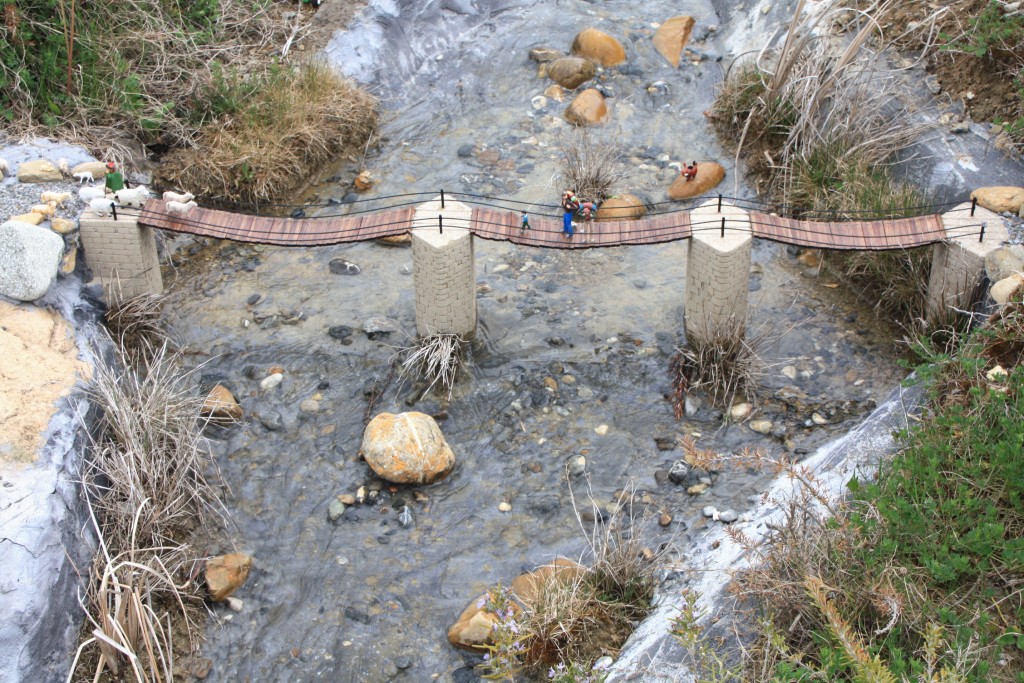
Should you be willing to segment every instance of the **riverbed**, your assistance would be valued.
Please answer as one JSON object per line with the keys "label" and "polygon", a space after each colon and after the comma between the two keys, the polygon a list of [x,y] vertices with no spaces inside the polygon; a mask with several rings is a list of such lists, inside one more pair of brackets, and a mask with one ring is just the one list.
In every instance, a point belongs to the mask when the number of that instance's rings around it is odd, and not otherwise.
{"label": "riverbed", "polygon": [[[237,595],[245,604],[238,614],[215,605],[202,655],[214,661],[209,681],[469,681],[478,658],[449,646],[444,631],[484,587],[560,556],[585,559],[587,543],[572,501],[607,508],[630,488],[647,544],[685,558],[688,544],[709,522],[700,513],[705,505],[740,513],[751,507],[771,477],[756,471],[721,471],[701,496],[664,479],[685,435],[720,453],[756,447],[798,459],[859,420],[900,381],[895,335],[827,274],[801,263],[783,246],[756,242],[749,283],[750,327],[766,366],[756,393],[754,418],[772,420],[773,434],[756,434],[747,423],[729,423],[707,396],[698,396],[680,421],[672,415],[669,364],[683,338],[686,243],[563,252],[476,241],[479,326],[465,371],[451,396],[420,390],[395,367],[415,333],[411,251],[372,242],[304,250],[202,242],[180,251],[164,274],[172,289],[166,317],[206,384],[224,383],[247,411],[243,425],[210,432],[232,522],[210,555],[237,548],[254,556],[254,571]],[[559,196],[559,150],[574,138],[560,115],[567,103],[541,96],[548,84],[526,56],[532,46],[567,49],[576,31],[594,25],[624,42],[630,61],[598,79],[611,97],[611,122],[592,136],[621,148],[621,189],[658,203],[678,171],[671,165],[692,158],[717,160],[727,168],[727,194],[752,198],[702,116],[729,61],[722,18],[708,2],[446,2],[373,2],[349,33],[333,40],[328,52],[357,76],[376,85],[388,109],[381,145],[357,162],[343,161],[306,195],[310,216],[393,202],[387,196],[443,189],[532,203],[536,214],[551,210]],[[373,414],[414,409],[435,415],[458,460],[452,475],[430,487],[388,489],[357,456],[364,424]],[[680,12],[697,17],[691,59],[675,70],[656,54],[650,42],[657,23]],[[350,507],[335,524],[327,519],[327,507],[338,494],[354,494],[362,486],[379,493],[372,502]],[[379,181],[368,194],[354,196],[349,182],[359,166],[371,170]],[[259,386],[274,365],[284,369],[284,383],[265,393]],[[334,274],[329,263],[338,258],[358,265],[358,274]],[[586,474],[566,475],[566,460],[584,455]],[[397,511],[408,505],[413,525],[400,526]],[[654,522],[661,511],[673,517],[667,528]]]}

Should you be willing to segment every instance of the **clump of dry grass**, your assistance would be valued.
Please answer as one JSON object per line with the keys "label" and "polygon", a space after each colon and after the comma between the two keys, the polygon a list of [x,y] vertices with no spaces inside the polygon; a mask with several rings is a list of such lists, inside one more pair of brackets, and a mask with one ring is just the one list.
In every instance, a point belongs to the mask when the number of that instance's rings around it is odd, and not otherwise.
{"label": "clump of dry grass", "polygon": [[624,175],[620,166],[622,151],[618,145],[607,139],[594,139],[586,129],[576,129],[561,141],[562,164],[560,178],[563,187],[574,191],[580,199],[599,202],[613,195],[616,187],[622,180]]}
{"label": "clump of dry grass", "polygon": [[162,309],[167,297],[162,294],[147,293],[127,298],[116,296],[112,297],[113,301],[104,315],[104,322],[130,367],[146,366],[151,360],[154,353],[164,347],[172,347],[173,343],[169,335],[162,317]]}
{"label": "clump of dry grass", "polygon": [[402,363],[403,373],[414,374],[429,384],[423,391],[423,395],[439,383],[450,399],[459,370],[465,366],[465,357],[469,342],[459,334],[439,333],[417,339],[412,347],[406,350],[406,356]]}
{"label": "clump of dry grass", "polygon": [[211,199],[255,204],[264,203],[293,191],[350,147],[362,148],[377,127],[377,100],[325,62],[313,60],[295,68],[281,67],[270,75],[267,82],[238,103],[238,114],[208,123],[202,130],[194,147],[177,150],[166,157],[157,178],[160,184],[182,188]]}

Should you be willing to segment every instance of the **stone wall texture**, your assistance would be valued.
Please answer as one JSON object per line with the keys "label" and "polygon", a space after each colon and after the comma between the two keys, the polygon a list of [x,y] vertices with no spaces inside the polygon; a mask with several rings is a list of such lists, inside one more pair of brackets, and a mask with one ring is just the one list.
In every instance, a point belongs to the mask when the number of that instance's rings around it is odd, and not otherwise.
{"label": "stone wall texture", "polygon": [[[475,332],[477,320],[476,285],[473,236],[468,229],[471,210],[464,205],[449,200],[441,210],[439,202],[430,202],[418,208],[414,221],[415,228],[411,231],[413,256],[417,333],[421,336],[443,333],[458,334],[466,338],[472,337]],[[442,215],[443,231],[438,226],[438,215]]]}
{"label": "stone wall texture", "polygon": [[163,293],[163,287],[153,230],[147,227],[139,227],[137,220],[138,212],[127,209],[118,209],[117,220],[110,216],[100,216],[87,209],[80,218],[81,239],[86,261],[95,277],[102,283],[108,302],[147,293]]}
{"label": "stone wall texture", "polygon": [[[752,236],[747,213],[732,205],[723,204],[721,213],[717,209],[719,203],[715,200],[699,206],[690,214],[694,233],[688,244],[687,274],[685,312],[685,326],[687,338],[693,341],[706,342],[743,333],[747,316],[747,295],[752,246]],[[723,217],[725,221],[724,237],[721,227]]]}

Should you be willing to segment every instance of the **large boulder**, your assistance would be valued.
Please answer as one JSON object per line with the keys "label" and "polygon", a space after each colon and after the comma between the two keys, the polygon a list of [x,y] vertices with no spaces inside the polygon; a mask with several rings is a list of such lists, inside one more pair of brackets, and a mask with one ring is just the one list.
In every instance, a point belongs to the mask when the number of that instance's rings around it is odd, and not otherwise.
{"label": "large boulder", "polygon": [[668,189],[668,197],[672,200],[681,200],[699,196],[716,187],[725,178],[725,169],[717,162],[699,162],[697,175],[692,180],[687,180],[680,175]]}
{"label": "large boulder", "polygon": [[597,221],[635,220],[644,217],[646,210],[643,200],[636,196],[629,193],[603,200],[597,213]]}
{"label": "large boulder", "polygon": [[625,49],[617,39],[599,30],[592,28],[587,28],[577,34],[572,43],[570,53],[592,60],[602,67],[610,67],[619,65],[626,61]]}
{"label": "large boulder", "polygon": [[566,120],[577,126],[587,126],[600,124],[607,118],[608,112],[604,97],[601,92],[593,88],[588,88],[578,94],[568,106],[564,115]]}
{"label": "large boulder", "polygon": [[382,413],[373,418],[365,429],[362,444],[362,455],[376,475],[387,481],[400,484],[429,484],[447,475],[455,463],[454,453],[446,442],[436,422],[428,415],[416,411],[398,414]]}
{"label": "large boulder", "polygon": [[978,204],[996,213],[1009,212],[1016,214],[1021,210],[1024,203],[1024,188],[1011,186],[991,186],[979,188],[973,191],[970,196],[972,200],[977,200]]}
{"label": "large boulder", "polygon": [[44,159],[38,159],[20,164],[17,173],[18,180],[22,183],[42,183],[59,181],[64,178],[56,165]]}
{"label": "large boulder", "polygon": [[1024,248],[1019,245],[1014,245],[1007,247],[1002,247],[991,252],[985,257],[985,264],[986,274],[991,281],[995,282],[1006,278],[1015,273],[1024,272]]}
{"label": "large boulder", "polygon": [[656,49],[669,63],[678,68],[683,50],[687,44],[696,21],[691,16],[675,16],[662,23],[655,34],[653,41]]}
{"label": "large boulder", "polygon": [[546,72],[548,77],[564,88],[574,89],[594,77],[596,70],[594,63],[589,60],[578,57],[563,57],[547,63]]}
{"label": "large boulder", "polygon": [[990,290],[990,294],[995,301],[1000,305],[1004,305],[1012,298],[1019,295],[1019,293],[1024,286],[1024,275],[1017,273],[1009,276],[993,284]]}
{"label": "large boulder", "polygon": [[247,580],[252,564],[252,558],[244,553],[232,553],[210,559],[206,562],[205,577],[207,586],[211,599],[216,602],[224,601]]}
{"label": "large boulder", "polygon": [[75,173],[91,172],[95,180],[99,180],[105,177],[108,171],[108,169],[105,163],[98,161],[89,161],[78,164],[70,170],[73,178]]}
{"label": "large boulder", "polygon": [[60,236],[50,230],[26,223],[15,221],[9,221],[0,225],[0,294],[22,301],[34,301],[44,295],[56,277],[64,250],[64,241]]}

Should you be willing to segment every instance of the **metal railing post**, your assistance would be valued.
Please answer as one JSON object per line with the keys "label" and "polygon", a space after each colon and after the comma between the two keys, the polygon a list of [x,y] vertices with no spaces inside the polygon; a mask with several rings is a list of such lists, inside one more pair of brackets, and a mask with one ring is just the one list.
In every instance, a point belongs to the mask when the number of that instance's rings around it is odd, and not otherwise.
{"label": "metal railing post", "polygon": [[979,243],[982,243],[984,240],[985,231],[987,223],[985,222],[984,221],[981,225],[981,230],[979,236]]}
{"label": "metal railing post", "polygon": [[970,217],[974,217],[977,204],[977,200],[976,198],[972,198],[972,202],[970,212]]}
{"label": "metal railing post", "polygon": [[724,239],[725,235],[726,222],[726,218],[722,216],[721,225],[721,238]]}
{"label": "metal railing post", "polygon": [[440,192],[441,202],[441,208],[444,209],[445,207],[445,198],[444,191],[442,188]]}
{"label": "metal railing post", "polygon": [[438,217],[439,230],[439,234],[443,234],[443,218],[441,214],[439,214]]}

